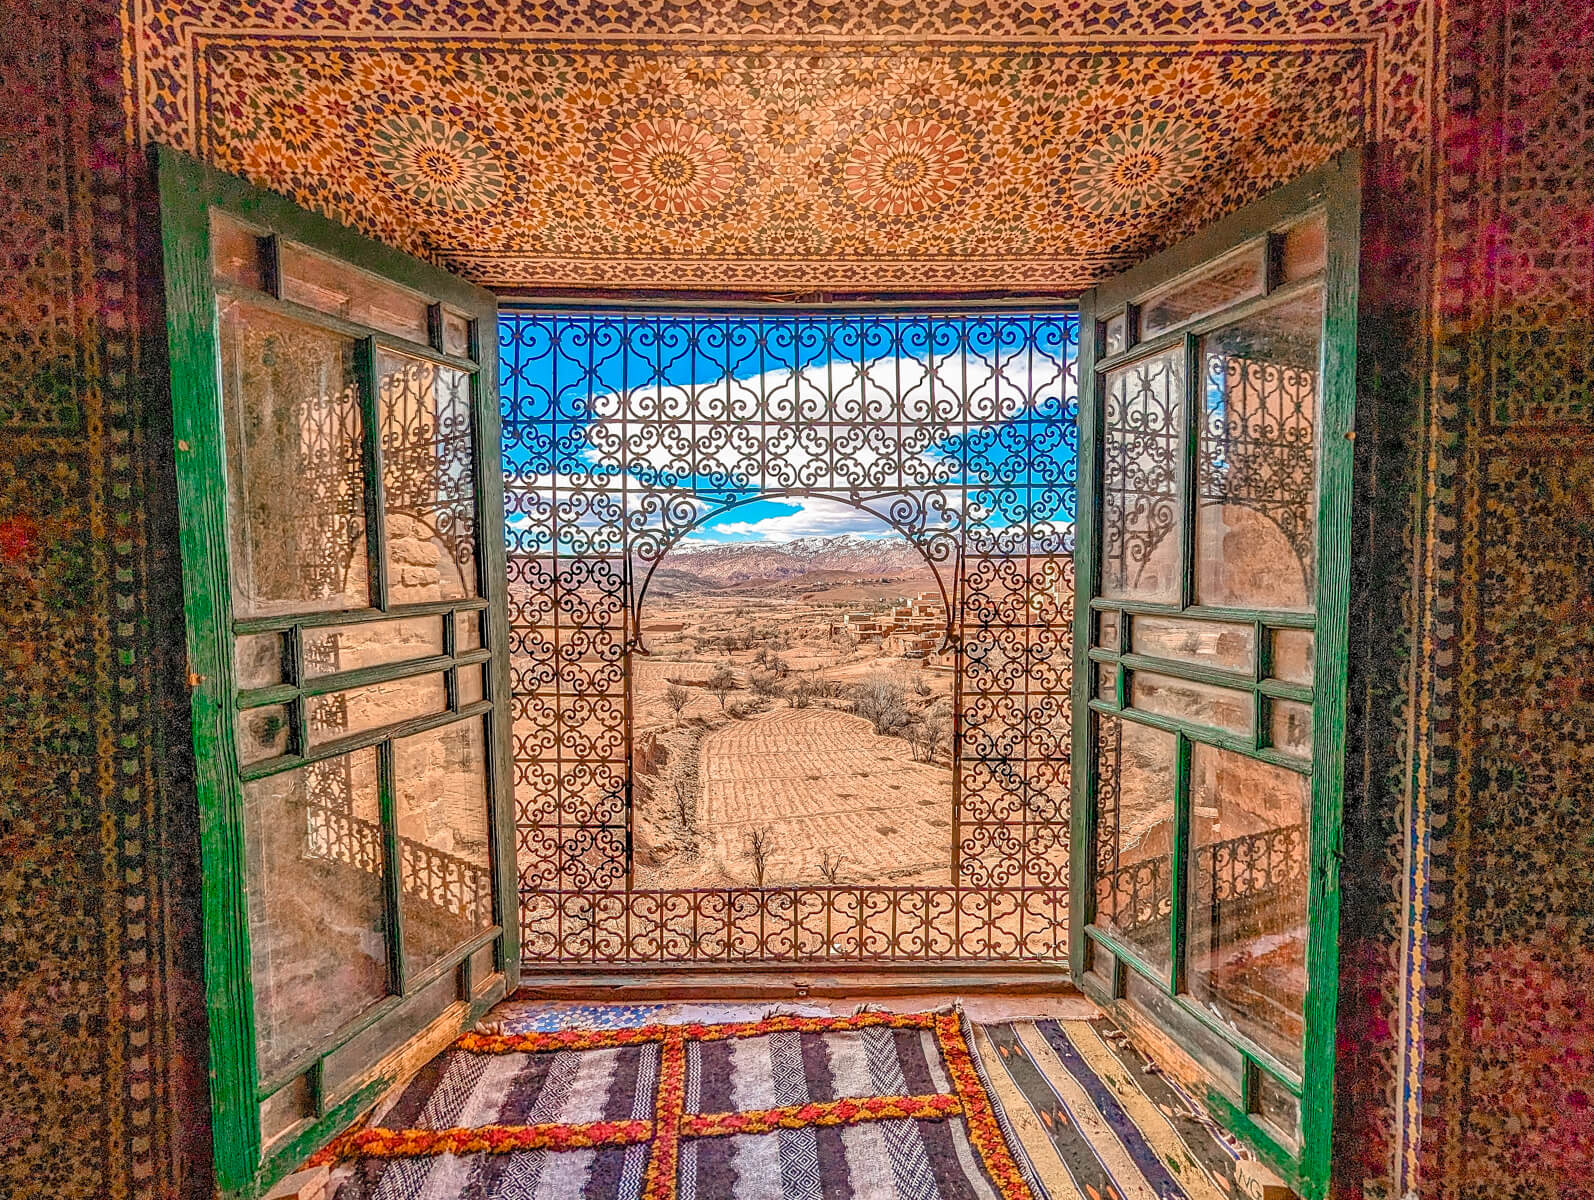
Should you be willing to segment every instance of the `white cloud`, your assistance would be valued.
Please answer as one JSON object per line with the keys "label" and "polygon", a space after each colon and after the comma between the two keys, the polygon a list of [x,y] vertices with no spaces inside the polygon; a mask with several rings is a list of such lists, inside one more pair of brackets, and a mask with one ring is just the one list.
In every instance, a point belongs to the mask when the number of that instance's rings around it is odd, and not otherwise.
{"label": "white cloud", "polygon": [[[800,477],[821,486],[871,485],[883,466],[909,487],[948,481],[957,466],[933,449],[947,438],[1013,419],[1026,409],[1061,397],[1066,381],[1065,364],[1046,355],[1014,355],[1000,364],[977,357],[935,359],[934,368],[917,358],[881,358],[862,366],[841,362],[798,370],[778,369],[745,379],[721,379],[702,384],[624,389],[592,398],[595,419],[585,432],[591,462],[633,471],[706,474],[717,471],[754,489],[775,486],[777,479]],[[812,472],[821,463],[822,483]]]}
{"label": "white cloud", "polygon": [[713,524],[703,529],[700,535],[705,538],[751,538],[767,542],[786,542],[802,537],[824,537],[845,534],[864,537],[889,537],[897,535],[876,516],[857,508],[832,501],[782,498],[778,503],[794,505],[795,511],[747,521],[732,521]]}

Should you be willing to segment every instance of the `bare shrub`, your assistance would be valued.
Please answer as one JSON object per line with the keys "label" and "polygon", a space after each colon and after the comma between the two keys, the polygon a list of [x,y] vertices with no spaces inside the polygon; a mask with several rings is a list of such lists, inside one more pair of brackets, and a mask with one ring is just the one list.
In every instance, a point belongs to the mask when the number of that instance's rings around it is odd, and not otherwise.
{"label": "bare shrub", "polygon": [[675,814],[680,825],[687,830],[691,830],[693,826],[693,805],[685,787],[680,781],[675,781],[674,786],[674,800]]}
{"label": "bare shrub", "polygon": [[846,859],[845,855],[840,852],[827,848],[821,854],[818,866],[819,873],[827,884],[834,885],[839,882],[841,868]]}
{"label": "bare shrub", "polygon": [[888,736],[901,733],[913,723],[914,715],[908,707],[903,688],[885,676],[877,674],[868,677],[854,688],[852,699],[852,712],[870,721],[876,735]]}
{"label": "bare shrub", "polygon": [[738,690],[740,686],[733,671],[726,665],[721,665],[710,677],[705,686],[718,700],[722,711],[724,711],[727,697],[731,691]]}
{"label": "bare shrub", "polygon": [[748,854],[752,864],[756,886],[763,889],[773,850],[773,836],[767,826],[756,826],[746,836]]}
{"label": "bare shrub", "polygon": [[674,713],[676,724],[680,724],[681,713],[690,701],[690,693],[686,688],[673,681],[667,685],[664,695],[664,700],[667,707]]}
{"label": "bare shrub", "polygon": [[808,708],[815,697],[816,690],[813,681],[805,678],[796,681],[785,688],[785,697],[789,706],[793,708]]}
{"label": "bare shrub", "polygon": [[782,689],[779,677],[773,670],[753,670],[749,676],[749,687],[756,696],[767,698],[778,695]]}

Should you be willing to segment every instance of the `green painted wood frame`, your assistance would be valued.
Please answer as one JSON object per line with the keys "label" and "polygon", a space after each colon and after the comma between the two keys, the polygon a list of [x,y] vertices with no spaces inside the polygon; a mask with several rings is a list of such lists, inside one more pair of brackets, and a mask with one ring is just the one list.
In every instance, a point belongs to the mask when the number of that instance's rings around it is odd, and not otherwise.
{"label": "green painted wood frame", "polygon": [[[158,179],[196,775],[203,867],[202,887],[214,1174],[219,1195],[256,1196],[337,1132],[392,1083],[390,1057],[419,1022],[415,1000],[453,971],[459,992],[444,1010],[466,1028],[518,978],[518,903],[514,859],[503,484],[499,426],[496,301],[490,293],[166,147],[151,151]],[[368,540],[376,605],[365,611],[234,621],[229,581],[226,461],[220,377],[220,332],[210,233],[213,208],[263,232],[273,249],[279,236],[431,299],[429,344],[418,344],[281,300],[275,280],[249,302],[359,340],[367,479],[374,477],[375,348],[393,349],[470,372],[480,599],[389,607],[378,573],[386,564],[375,535]],[[493,925],[411,980],[404,980],[397,870],[389,869],[385,900],[393,992],[273,1080],[259,1079],[255,1041],[241,787],[250,778],[466,718],[487,721]],[[267,703],[299,705],[302,730],[305,698],[328,688],[413,675],[415,662],[240,693],[234,676],[233,639],[252,630],[284,629],[292,645],[304,627],[385,616],[436,613],[444,625],[444,653],[420,665],[446,671],[449,712],[396,724],[241,769],[234,741],[234,710]],[[306,1071],[312,1110],[267,1146],[261,1141],[260,1110],[273,1085]],[[369,1057],[330,1097],[321,1088],[325,1056],[374,1030]],[[440,304],[476,322],[472,358],[443,352]],[[379,785],[390,868],[396,864],[391,751],[379,744]],[[487,651],[454,651],[456,614],[483,613]],[[485,663],[486,699],[460,704],[456,670]],[[473,979],[473,960],[484,945],[494,945],[494,973]],[[380,481],[367,483],[367,518]]]}
{"label": "green painted wood frame", "polygon": [[[1154,1022],[1177,1043],[1193,1049],[1191,1030],[1222,1039],[1241,1053],[1240,1096],[1210,1086],[1204,1099],[1219,1122],[1250,1145],[1308,1200],[1321,1200],[1329,1190],[1338,980],[1339,874],[1345,765],[1346,685],[1362,169],[1360,152],[1352,151],[1087,293],[1081,298],[1079,490],[1073,676],[1071,903],[1069,941],[1071,971],[1087,994],[1128,1020],[1122,999],[1126,971],[1154,980],[1187,1027]],[[1095,603],[1100,588],[1103,363],[1119,363],[1155,348],[1185,347],[1186,435],[1180,462],[1191,462],[1201,373],[1197,367],[1198,335],[1279,300],[1291,285],[1279,282],[1267,257],[1265,294],[1179,326],[1108,357],[1097,339],[1098,320],[1123,312],[1127,324],[1135,319],[1134,300],[1316,210],[1324,213],[1326,233],[1320,378],[1315,617],[1204,608],[1189,604]],[[1182,779],[1193,739],[1310,775],[1304,1068],[1299,1076],[1258,1045],[1249,1043],[1181,994],[1189,802]],[[1097,803],[1093,746],[1100,714],[1127,712],[1127,675],[1138,666],[1240,689],[1253,696],[1253,736],[1248,739],[1136,711],[1135,720],[1176,734],[1175,832],[1172,856],[1171,978],[1150,969],[1134,951],[1095,926]],[[1249,623],[1257,640],[1254,670],[1230,674],[1130,654],[1128,614],[1137,612],[1201,616]],[[1314,683],[1308,688],[1266,679],[1270,628],[1316,626]],[[1311,763],[1269,749],[1261,721],[1265,697],[1312,703]],[[1258,1118],[1256,1092],[1263,1075],[1281,1084],[1299,1100],[1298,1140],[1280,1138]],[[1092,648],[1097,607],[1121,610],[1117,647]],[[1096,674],[1103,664],[1117,673],[1112,696],[1098,699]],[[1109,954],[1111,984],[1086,969],[1091,953]],[[1182,503],[1193,513],[1192,472],[1185,468],[1178,484]],[[1193,598],[1192,553],[1185,546],[1183,598]]]}

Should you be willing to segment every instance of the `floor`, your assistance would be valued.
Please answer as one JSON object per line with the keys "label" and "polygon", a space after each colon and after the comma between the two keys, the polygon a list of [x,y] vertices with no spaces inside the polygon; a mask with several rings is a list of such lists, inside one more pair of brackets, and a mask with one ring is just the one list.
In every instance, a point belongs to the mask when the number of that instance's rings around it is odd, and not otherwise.
{"label": "floor", "polygon": [[[526,999],[505,1001],[489,1013],[477,1032],[504,1034],[574,1030],[616,1030],[645,1025],[710,1024],[757,1021],[773,1013],[797,1016],[848,1016],[865,1008],[918,1014],[958,1005],[969,1020],[970,1043],[998,1109],[1004,1114],[1010,1148],[1026,1165],[1030,1180],[1049,1200],[1235,1200],[1240,1194],[1236,1171],[1243,1152],[1204,1115],[1191,1097],[1134,1051],[1088,1000],[1078,995],[963,995],[947,994],[819,998],[790,1001],[653,1000],[619,1003]],[[390,1173],[390,1179],[376,1188],[347,1161],[334,1168],[325,1193],[327,1200],[478,1200],[509,1200],[509,1191],[450,1188],[448,1171]],[[868,1192],[870,1200],[887,1200],[898,1191]],[[754,1194],[739,1184],[724,1200]],[[459,1113],[470,1113],[475,1102],[461,1095]],[[379,1105],[372,1124],[383,1125],[384,1105]],[[454,1124],[475,1124],[456,1116]]]}

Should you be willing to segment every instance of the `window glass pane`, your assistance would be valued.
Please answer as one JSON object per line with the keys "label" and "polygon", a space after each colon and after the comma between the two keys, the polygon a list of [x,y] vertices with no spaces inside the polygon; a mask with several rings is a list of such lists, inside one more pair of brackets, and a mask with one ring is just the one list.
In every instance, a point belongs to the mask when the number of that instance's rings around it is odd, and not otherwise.
{"label": "window glass pane", "polygon": [[396,604],[477,596],[476,537],[473,437],[469,375],[405,356],[383,352],[379,357],[379,395],[390,599]]}
{"label": "window glass pane", "polygon": [[1191,747],[1191,839],[1188,992],[1213,1014],[1299,1072],[1301,1068],[1304,1019],[1309,780],[1299,773],[1199,743]]}
{"label": "window glass pane", "polygon": [[303,634],[306,679],[359,668],[443,654],[443,617],[423,616],[340,626],[306,629]]}
{"label": "window glass pane", "polygon": [[496,962],[496,940],[474,951],[470,957],[473,990],[478,992],[491,982],[494,975],[498,973]]}
{"label": "window glass pane", "polygon": [[428,301],[344,263],[286,242],[280,244],[280,263],[283,298],[311,308],[423,344],[428,342]]}
{"label": "window glass pane", "polygon": [[456,653],[482,647],[482,619],[484,615],[480,610],[456,613],[455,648]]}
{"label": "window glass pane", "polygon": [[1116,612],[1104,612],[1097,615],[1097,645],[1116,654],[1120,648],[1120,614]]}
{"label": "window glass pane", "polygon": [[1284,282],[1293,282],[1303,279],[1323,269],[1326,263],[1326,217],[1320,211],[1286,230],[1283,234],[1281,252],[1281,274]]}
{"label": "window glass pane", "polygon": [[262,1076],[270,1076],[387,994],[382,838],[377,819],[377,758],[373,748],[243,784],[250,939],[258,1059]]}
{"label": "window glass pane", "polygon": [[291,722],[288,708],[283,705],[271,705],[239,711],[236,721],[239,763],[246,765],[288,753],[290,749]]}
{"label": "window glass pane", "polygon": [[1140,327],[1142,339],[1149,339],[1183,324],[1217,312],[1239,301],[1263,294],[1265,276],[1263,248],[1260,244],[1246,248],[1233,257],[1215,264],[1196,278],[1178,283],[1168,290],[1142,300],[1140,307]]}
{"label": "window glass pane", "polygon": [[1166,973],[1170,966],[1170,923],[1172,908],[1171,863],[1176,735],[1136,723],[1104,716],[1099,719],[1096,747],[1098,787],[1098,866],[1096,923],[1138,952],[1152,966]]}
{"label": "window glass pane", "polygon": [[1255,1093],[1257,1111],[1263,1120],[1272,1125],[1287,1143],[1293,1144],[1299,1141],[1299,1101],[1283,1086],[1265,1072],[1258,1072]]}
{"label": "window glass pane", "polygon": [[1103,429],[1102,596],[1153,602],[1177,602],[1180,597],[1180,504],[1176,477],[1183,435],[1184,387],[1184,354],[1179,348],[1107,373]]}
{"label": "window glass pane", "polygon": [[476,718],[394,741],[395,797],[400,845],[405,964],[407,973],[420,972],[492,925],[486,742],[483,722]]}
{"label": "window glass pane", "polygon": [[1203,381],[1197,469],[1196,584],[1200,604],[1261,609],[1311,610],[1315,585],[1315,543],[1318,353],[1322,324],[1321,292],[1315,290],[1220,330],[1202,340]]}
{"label": "window glass pane", "polygon": [[222,211],[213,209],[210,214],[211,251],[215,276],[221,280],[259,291],[266,291],[261,238],[257,232],[247,227]]}
{"label": "window glass pane", "polygon": [[470,355],[470,319],[445,308],[442,315],[443,348],[447,353],[462,357]]}
{"label": "window glass pane", "polygon": [[457,673],[457,698],[460,708],[484,699],[485,694],[484,675],[485,667],[482,663],[458,668]]}
{"label": "window glass pane", "polygon": [[1132,649],[1135,654],[1184,661],[1215,668],[1249,673],[1254,669],[1255,647],[1255,631],[1254,626],[1213,622],[1195,619],[1135,615],[1131,621]]}
{"label": "window glass pane", "polygon": [[234,646],[236,685],[239,689],[268,687],[283,682],[283,644],[282,635],[274,633],[243,635],[236,638]]}
{"label": "window glass pane", "polygon": [[238,759],[244,766],[290,752],[289,738],[293,727],[286,704],[269,704],[264,708],[245,709],[238,714]]}
{"label": "window glass pane", "polygon": [[397,1011],[374,1023],[325,1058],[322,1073],[322,1090],[332,1103],[353,1092],[361,1081],[370,1078],[372,1066],[408,1041],[422,1034],[457,1001],[461,999],[458,976],[454,973],[446,973],[408,997]]}
{"label": "window glass pane", "polygon": [[262,1141],[268,1144],[303,1119],[314,1116],[315,1112],[308,1074],[298,1076],[263,1102],[260,1108],[260,1125]]}
{"label": "window glass pane", "polygon": [[1118,669],[1115,664],[1103,663],[1097,663],[1097,697],[1113,704],[1117,704],[1116,683]]}
{"label": "window glass pane", "polygon": [[1250,693],[1147,671],[1136,671],[1131,674],[1129,696],[1131,706],[1152,713],[1245,736],[1251,734],[1253,721],[1253,701]]}
{"label": "window glass pane", "polygon": [[1271,700],[1270,739],[1273,746],[1281,751],[1305,759],[1310,759],[1312,754],[1312,711],[1309,705],[1285,700]]}
{"label": "window glass pane", "polygon": [[1103,351],[1106,356],[1123,351],[1127,345],[1127,325],[1125,313],[1119,313],[1109,317],[1102,323]]}
{"label": "window glass pane", "polygon": [[1124,1000],[1130,1008],[1149,1018],[1153,1024],[1171,1032],[1177,1038],[1177,1045],[1196,1063],[1207,1071],[1235,1101],[1240,1097],[1244,1060],[1239,1051],[1178,1006],[1165,990],[1131,969],[1125,972]]}
{"label": "window glass pane", "polygon": [[368,601],[365,564],[362,426],[354,366],[354,342],[242,303],[224,301],[221,312],[221,369],[227,445],[231,575],[235,613],[239,617],[365,607]]}
{"label": "window glass pane", "polygon": [[1310,686],[1313,681],[1314,635],[1311,630],[1281,629],[1273,631],[1271,677],[1287,682]]}
{"label": "window glass pane", "polygon": [[445,680],[442,672],[388,681],[314,697],[308,699],[309,744],[313,746],[413,718],[441,713],[447,709]]}

